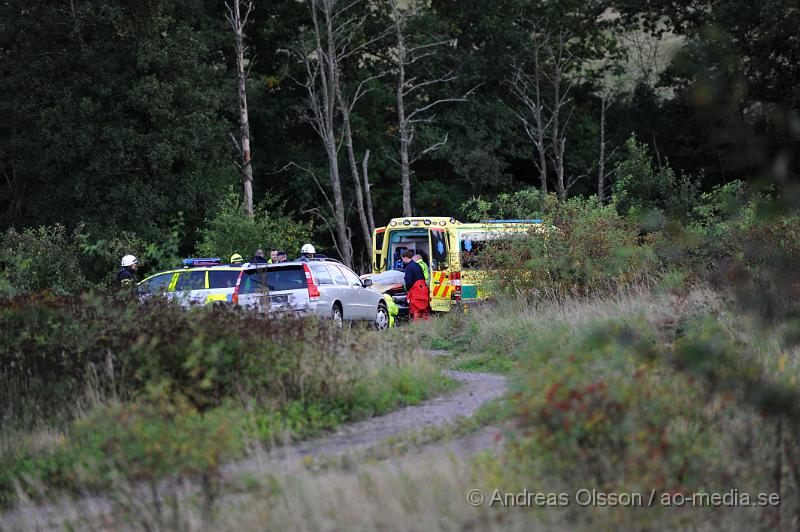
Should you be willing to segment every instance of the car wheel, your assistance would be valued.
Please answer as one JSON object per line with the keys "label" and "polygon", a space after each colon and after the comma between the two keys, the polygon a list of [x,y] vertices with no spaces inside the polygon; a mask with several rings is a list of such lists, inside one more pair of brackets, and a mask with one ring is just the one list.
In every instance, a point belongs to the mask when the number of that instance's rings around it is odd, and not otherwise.
{"label": "car wheel", "polygon": [[385,303],[380,303],[377,310],[377,313],[374,325],[376,330],[384,330],[389,328],[390,318]]}
{"label": "car wheel", "polygon": [[331,318],[334,323],[335,327],[341,329],[343,326],[343,314],[342,309],[339,303],[335,303],[332,309]]}

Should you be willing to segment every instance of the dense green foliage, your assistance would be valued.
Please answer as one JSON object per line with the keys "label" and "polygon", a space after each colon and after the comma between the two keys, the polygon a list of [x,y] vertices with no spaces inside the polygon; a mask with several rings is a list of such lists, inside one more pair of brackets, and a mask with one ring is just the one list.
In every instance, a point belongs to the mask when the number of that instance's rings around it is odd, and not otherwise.
{"label": "dense green foliage", "polygon": [[[633,132],[641,142],[633,166],[623,164],[611,178],[625,181],[630,196],[620,199],[620,208],[657,206],[667,216],[687,214],[686,197],[734,179],[757,180],[782,152],[785,172],[796,172],[798,162],[791,143],[798,104],[795,30],[799,13],[782,2],[677,4],[666,2],[544,2],[537,0],[503,0],[487,13],[483,1],[414,3],[407,38],[410,47],[445,41],[408,68],[407,77],[424,82],[452,73],[448,82],[424,85],[409,97],[408,106],[471,93],[467,101],[438,105],[432,121],[417,124],[416,152],[448,136],[448,143],[416,162],[412,179],[414,209],[419,213],[454,215],[473,194],[489,198],[530,185],[539,187],[538,152],[519,122],[526,111],[512,93],[513,69],[532,64],[535,45],[554,46],[564,36],[569,93],[562,119],[566,141],[564,161],[572,195],[594,194],[599,161],[601,93],[612,103],[605,118],[606,172],[624,157],[624,143]],[[218,205],[240,180],[230,135],[238,130],[232,41],[222,2],[207,2],[76,0],[54,2],[13,0],[0,6],[0,172],[5,192],[0,197],[0,229],[63,225],[69,233],[82,224],[89,241],[161,244],[165,229],[182,215],[177,254],[190,254],[220,215]],[[246,34],[253,57],[248,86],[253,144],[256,202],[282,206],[301,224],[315,218],[314,241],[331,251],[325,154],[310,125],[303,120],[306,106],[302,62],[293,51],[310,24],[306,3],[282,0],[257,4]],[[371,188],[377,225],[400,212],[399,170],[397,164],[396,73],[389,36],[372,40],[391,24],[387,2],[367,0],[354,4],[355,11],[369,7],[370,16],[358,39],[367,45],[343,64],[342,81],[348,92],[369,76],[378,76],[353,110],[354,148],[359,160],[369,148]],[[555,66],[544,54],[539,65],[545,95],[553,93]],[[353,186],[342,149],[341,168],[346,205],[352,201]],[[347,210],[355,247],[362,241],[355,211]],[[642,171],[644,160],[657,160],[656,172]],[[554,168],[549,167],[550,190],[554,190]],[[621,16],[600,16],[610,7]],[[295,242],[274,242],[285,249]]]}
{"label": "dense green foliage", "polygon": [[657,258],[651,246],[640,242],[637,225],[619,214],[613,205],[601,205],[594,199],[572,198],[562,204],[552,196],[545,199],[547,224],[512,238],[495,241],[484,253],[483,262],[493,271],[492,280],[498,288],[507,291],[532,291],[543,293],[592,292],[641,281],[659,269]]}
{"label": "dense green foliage", "polygon": [[299,255],[300,247],[310,239],[311,229],[310,225],[295,222],[282,211],[282,206],[271,202],[266,202],[256,208],[252,219],[245,215],[244,206],[236,192],[230,192],[219,204],[213,217],[207,223],[207,228],[201,231],[197,251],[198,255],[205,257],[222,257],[225,261],[234,253],[239,253],[245,258],[251,257],[255,250],[261,248],[267,257],[270,249],[284,250],[290,259]]}
{"label": "dense green foliage", "polygon": [[672,167],[666,166],[656,169],[652,167],[652,159],[645,145],[638,143],[634,136],[626,142],[627,156],[617,164],[615,181],[613,187],[613,195],[619,210],[623,213],[641,217],[646,216],[664,216],[664,214],[684,220],[690,215],[699,192],[697,183],[686,176],[676,177]]}

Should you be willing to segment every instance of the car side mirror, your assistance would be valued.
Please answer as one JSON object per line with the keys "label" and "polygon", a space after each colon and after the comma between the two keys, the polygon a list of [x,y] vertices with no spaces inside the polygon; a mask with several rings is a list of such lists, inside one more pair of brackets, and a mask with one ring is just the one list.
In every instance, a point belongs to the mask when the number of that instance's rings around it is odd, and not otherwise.
{"label": "car side mirror", "polygon": [[373,283],[372,279],[366,279],[362,280],[362,286],[365,287],[365,288],[373,285]]}

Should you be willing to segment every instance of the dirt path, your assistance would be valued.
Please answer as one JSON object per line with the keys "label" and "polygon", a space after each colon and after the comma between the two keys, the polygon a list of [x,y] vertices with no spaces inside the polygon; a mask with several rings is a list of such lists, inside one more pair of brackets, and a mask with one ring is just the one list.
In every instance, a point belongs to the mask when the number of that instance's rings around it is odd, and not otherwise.
{"label": "dirt path", "polygon": [[[223,468],[223,474],[228,475],[257,471],[286,471],[301,467],[305,457],[334,456],[353,454],[381,444],[388,438],[428,427],[436,427],[454,421],[459,417],[471,417],[485,402],[501,397],[506,391],[506,377],[490,374],[448,371],[447,375],[461,383],[460,388],[451,394],[435,398],[420,405],[406,407],[388,414],[343,426],[336,433],[316,439],[280,448],[252,459],[234,463]],[[452,450],[457,454],[467,454],[489,448],[494,440],[494,432],[485,430],[475,435],[471,435],[452,442]]]}
{"label": "dirt path", "polygon": [[[422,404],[403,408],[385,415],[346,425],[333,434],[266,452],[249,459],[227,465],[222,468],[223,478],[234,479],[240,474],[273,473],[286,473],[303,468],[306,457],[339,457],[356,454],[371,448],[380,448],[387,438],[398,436],[429,427],[438,427],[454,421],[461,416],[470,417],[486,402],[501,397],[506,391],[506,377],[488,374],[448,371],[449,376],[462,383],[454,393],[432,399]],[[83,496],[77,500],[66,498],[44,504],[23,505],[0,516],[0,530],[60,530],[65,520],[73,522],[92,521],[113,512],[113,504],[104,495]],[[498,446],[498,428],[490,427],[462,437],[429,445],[406,457],[408,459],[435,451],[443,451],[463,456]],[[132,496],[148,500],[151,493],[143,487],[132,489]]]}

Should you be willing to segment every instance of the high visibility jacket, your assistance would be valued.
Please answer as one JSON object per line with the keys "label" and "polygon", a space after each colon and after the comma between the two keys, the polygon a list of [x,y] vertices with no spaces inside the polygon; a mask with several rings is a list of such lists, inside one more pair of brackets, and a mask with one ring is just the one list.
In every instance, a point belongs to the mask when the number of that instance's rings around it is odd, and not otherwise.
{"label": "high visibility jacket", "polygon": [[389,315],[389,327],[394,327],[395,323],[395,318],[399,311],[399,308],[392,298],[388,293],[383,294],[383,298],[387,306],[387,310]]}
{"label": "high visibility jacket", "polygon": [[430,277],[429,268],[427,264],[421,259],[415,262],[420,265],[420,266],[422,270],[426,284],[429,284]]}

